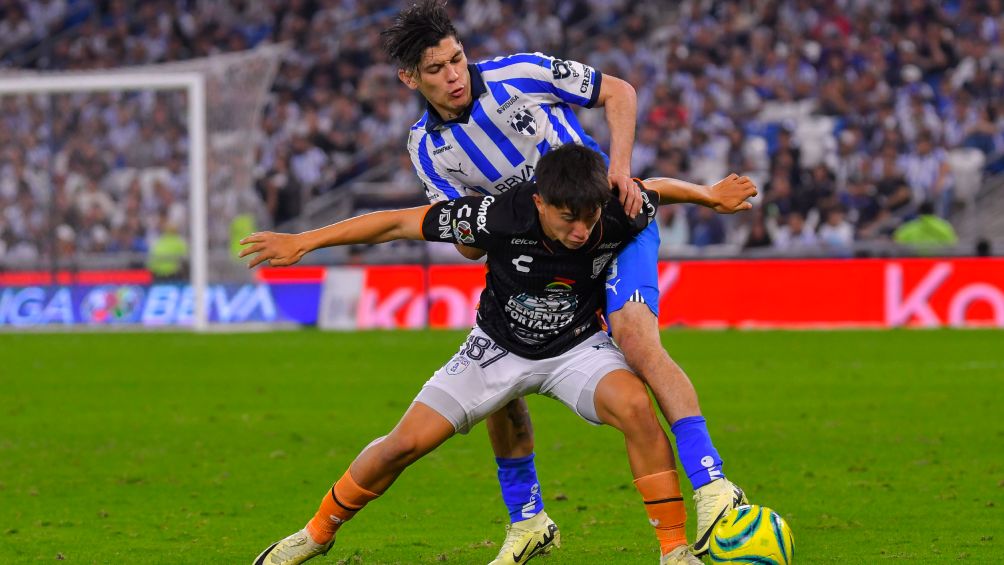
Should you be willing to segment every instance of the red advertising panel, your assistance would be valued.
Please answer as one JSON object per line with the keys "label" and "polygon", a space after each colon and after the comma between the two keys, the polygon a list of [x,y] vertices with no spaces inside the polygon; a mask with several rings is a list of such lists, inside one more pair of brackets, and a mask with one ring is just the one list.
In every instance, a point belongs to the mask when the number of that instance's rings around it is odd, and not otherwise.
{"label": "red advertising panel", "polygon": [[[660,324],[699,327],[760,327],[793,328],[987,326],[1004,327],[1004,259],[972,259],[840,260],[782,260],[671,262],[660,264]],[[480,265],[433,266],[426,271],[420,266],[366,267],[356,309],[356,328],[418,328],[427,325],[438,328],[467,328],[474,322],[474,313],[484,282],[484,267]]]}
{"label": "red advertising panel", "polygon": [[723,261],[714,262],[666,263],[660,268],[661,323],[694,326],[770,327],[798,328],[802,327],[991,326],[1004,327],[1004,259],[908,259],[892,260]]}

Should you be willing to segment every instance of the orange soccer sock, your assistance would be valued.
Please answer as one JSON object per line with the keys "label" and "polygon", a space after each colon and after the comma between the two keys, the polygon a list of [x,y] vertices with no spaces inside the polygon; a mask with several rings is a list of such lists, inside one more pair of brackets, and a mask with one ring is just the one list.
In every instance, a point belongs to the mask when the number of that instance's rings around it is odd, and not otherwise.
{"label": "orange soccer sock", "polygon": [[641,477],[633,482],[642,496],[650,522],[654,528],[661,547],[662,554],[666,554],[677,547],[687,543],[685,531],[686,513],[678,478],[676,471],[671,470]]}
{"label": "orange soccer sock", "polygon": [[350,519],[369,502],[380,496],[371,492],[358,485],[348,470],[342,476],[324,497],[317,512],[307,525],[308,533],[315,542],[322,545],[328,543],[342,524]]}

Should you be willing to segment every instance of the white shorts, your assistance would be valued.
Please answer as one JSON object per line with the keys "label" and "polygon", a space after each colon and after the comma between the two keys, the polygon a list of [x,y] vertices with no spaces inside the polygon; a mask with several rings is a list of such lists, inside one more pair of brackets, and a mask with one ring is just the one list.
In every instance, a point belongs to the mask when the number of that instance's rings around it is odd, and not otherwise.
{"label": "white shorts", "polygon": [[630,370],[621,352],[605,332],[598,332],[572,349],[557,357],[539,360],[526,359],[510,352],[498,345],[479,328],[475,326],[457,354],[427,381],[415,400],[431,407],[450,421],[458,433],[466,433],[476,424],[514,399],[533,393],[538,393],[559,400],[588,422],[598,425],[602,423],[597,415],[593,398],[597,384],[606,374],[619,369]]}

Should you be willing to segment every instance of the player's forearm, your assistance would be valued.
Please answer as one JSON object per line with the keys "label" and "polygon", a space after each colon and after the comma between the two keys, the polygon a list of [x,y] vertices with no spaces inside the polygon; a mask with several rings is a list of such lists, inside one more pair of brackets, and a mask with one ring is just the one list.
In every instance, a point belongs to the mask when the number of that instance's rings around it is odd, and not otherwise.
{"label": "player's forearm", "polygon": [[660,204],[692,203],[708,207],[713,207],[717,204],[712,197],[708,186],[696,184],[673,178],[660,177],[647,179],[642,182],[647,189],[653,190],[659,193]]}
{"label": "player's forearm", "polygon": [[606,120],[610,131],[610,172],[629,176],[637,113],[637,99],[635,89],[627,82],[609,75],[604,75],[601,86],[600,102],[605,109]]}
{"label": "player's forearm", "polygon": [[402,239],[422,240],[422,221],[429,206],[415,208],[375,212],[352,218],[321,228],[299,234],[300,243],[306,252],[326,247],[368,243],[373,244]]}

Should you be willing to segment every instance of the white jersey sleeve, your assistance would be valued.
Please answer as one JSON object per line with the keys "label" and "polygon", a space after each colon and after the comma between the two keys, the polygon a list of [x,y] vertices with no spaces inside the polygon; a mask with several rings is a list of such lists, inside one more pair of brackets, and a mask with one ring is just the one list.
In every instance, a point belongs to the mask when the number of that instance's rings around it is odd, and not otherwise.
{"label": "white jersey sleeve", "polygon": [[477,65],[486,81],[496,81],[511,85],[525,92],[534,92],[542,95],[555,103],[564,103],[587,107],[593,107],[598,99],[603,73],[581,62],[559,59],[540,53],[522,53],[482,62]]}

